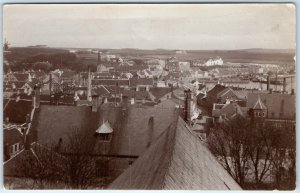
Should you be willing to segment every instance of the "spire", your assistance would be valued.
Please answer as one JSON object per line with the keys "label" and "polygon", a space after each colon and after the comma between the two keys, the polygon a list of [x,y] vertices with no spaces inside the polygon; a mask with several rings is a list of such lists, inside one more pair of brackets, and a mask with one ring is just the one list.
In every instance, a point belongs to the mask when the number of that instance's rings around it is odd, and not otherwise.
{"label": "spire", "polygon": [[261,100],[259,96],[258,99],[255,104],[253,108],[253,109],[266,110],[267,108]]}

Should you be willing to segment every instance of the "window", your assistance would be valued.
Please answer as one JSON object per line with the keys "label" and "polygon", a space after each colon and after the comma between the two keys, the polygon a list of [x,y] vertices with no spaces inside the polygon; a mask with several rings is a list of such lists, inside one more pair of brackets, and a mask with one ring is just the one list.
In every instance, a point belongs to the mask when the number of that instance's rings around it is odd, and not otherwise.
{"label": "window", "polygon": [[263,111],[262,116],[263,117],[265,117],[265,113]]}
{"label": "window", "polygon": [[106,141],[110,141],[111,139],[111,134],[109,133],[101,133],[99,136],[100,140]]}

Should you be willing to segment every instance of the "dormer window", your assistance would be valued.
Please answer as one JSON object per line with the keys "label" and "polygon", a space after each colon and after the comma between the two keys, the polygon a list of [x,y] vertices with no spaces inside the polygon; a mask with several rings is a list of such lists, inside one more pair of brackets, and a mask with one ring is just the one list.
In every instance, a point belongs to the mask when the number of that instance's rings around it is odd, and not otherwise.
{"label": "dormer window", "polygon": [[113,130],[109,122],[107,120],[105,123],[104,121],[96,131],[96,136],[100,141],[104,141],[108,142],[111,141],[112,137]]}

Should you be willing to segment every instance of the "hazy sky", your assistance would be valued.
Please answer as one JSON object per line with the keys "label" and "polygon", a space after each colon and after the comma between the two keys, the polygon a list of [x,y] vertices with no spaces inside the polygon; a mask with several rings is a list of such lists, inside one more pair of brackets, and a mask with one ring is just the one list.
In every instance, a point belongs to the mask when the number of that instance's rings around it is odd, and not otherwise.
{"label": "hazy sky", "polygon": [[295,49],[296,27],[295,7],[291,4],[222,4],[218,5],[214,4],[182,5],[152,5],[148,4],[136,5],[85,5],[4,5],[3,26],[3,36],[14,46],[23,46],[43,44],[53,47],[102,48],[129,48],[152,49],[160,48],[171,49],[233,49],[256,48],[289,49]]}

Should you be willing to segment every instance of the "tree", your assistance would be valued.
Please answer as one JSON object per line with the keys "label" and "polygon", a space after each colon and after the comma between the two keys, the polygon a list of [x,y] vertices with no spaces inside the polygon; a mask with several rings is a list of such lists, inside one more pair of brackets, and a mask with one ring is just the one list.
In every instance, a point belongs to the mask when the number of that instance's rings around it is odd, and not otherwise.
{"label": "tree", "polygon": [[[259,120],[249,119],[238,116],[230,120],[227,120],[221,124],[217,124],[210,132],[208,140],[209,147],[212,151],[219,159],[225,168],[231,175],[242,187],[247,188],[256,189],[261,188],[264,183],[266,178],[275,179],[274,183],[276,188],[281,189],[290,189],[295,187],[295,127],[292,122],[283,122],[274,124],[274,123],[263,120]],[[250,180],[251,187],[247,186],[246,181]],[[286,152],[289,152],[289,156],[286,156]],[[287,177],[289,179],[284,181]]]}
{"label": "tree", "polygon": [[[53,142],[47,147],[35,143],[27,152],[25,157],[18,163],[21,165],[19,172],[21,176],[33,180],[32,187],[29,188],[44,189],[47,184],[47,188],[57,188],[59,184],[59,188],[84,189],[91,188],[95,183],[97,179],[95,166],[95,157],[92,156],[93,152],[93,143],[88,136],[82,133],[80,129],[72,129],[74,132],[68,135],[66,141],[63,141],[61,137],[58,142]],[[102,185],[101,184],[97,184],[98,187]]]}
{"label": "tree", "polygon": [[249,140],[248,136],[249,126],[243,117],[239,117],[239,116],[228,122],[224,122],[221,124],[217,124],[210,132],[209,140],[208,141],[209,147],[212,151],[219,159],[225,168],[234,179],[242,186],[245,182],[245,178],[247,174],[249,166],[249,161],[247,151],[244,146],[245,142]]}

